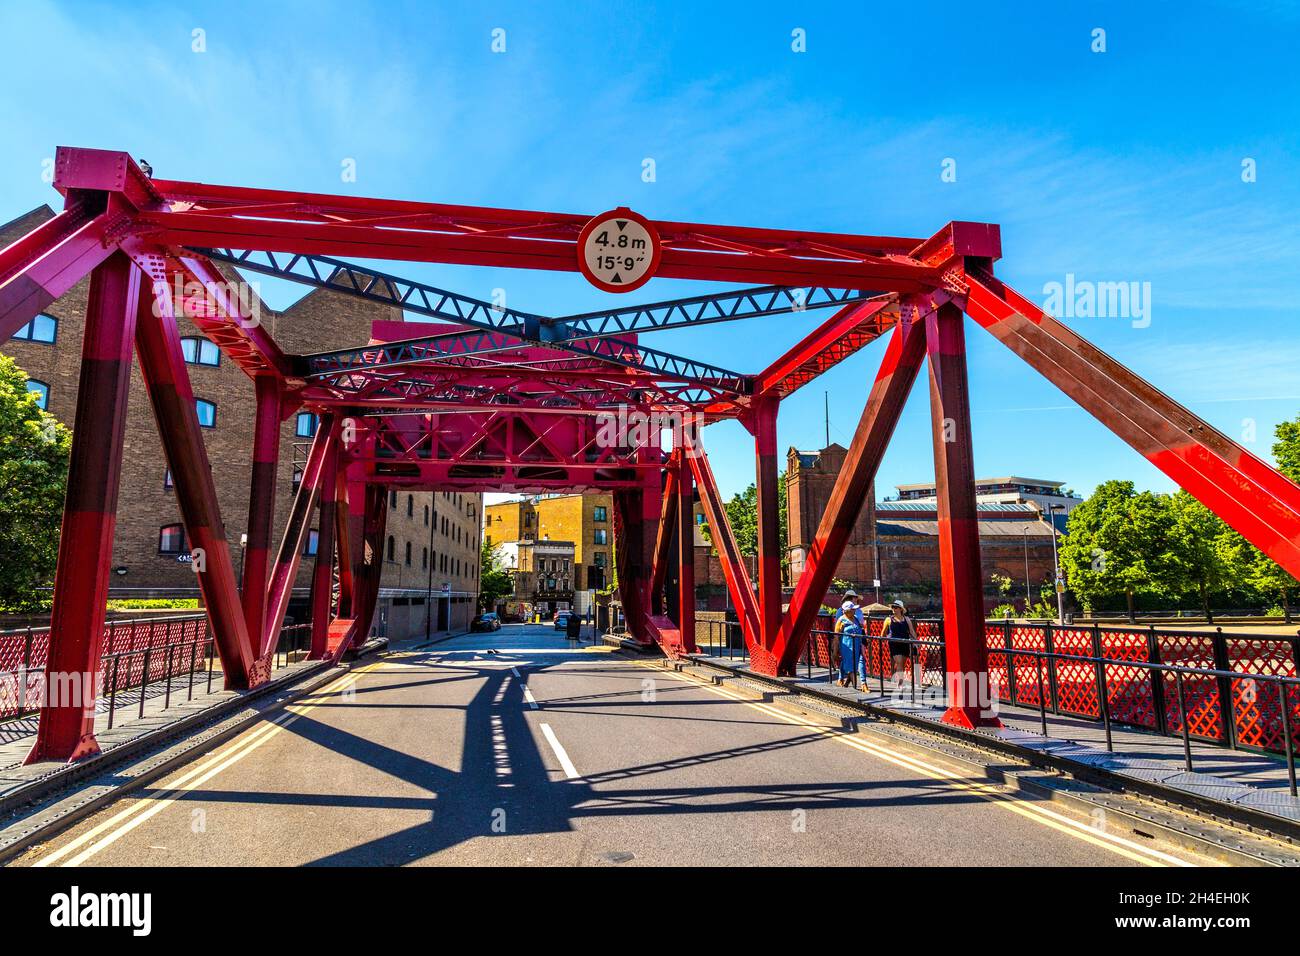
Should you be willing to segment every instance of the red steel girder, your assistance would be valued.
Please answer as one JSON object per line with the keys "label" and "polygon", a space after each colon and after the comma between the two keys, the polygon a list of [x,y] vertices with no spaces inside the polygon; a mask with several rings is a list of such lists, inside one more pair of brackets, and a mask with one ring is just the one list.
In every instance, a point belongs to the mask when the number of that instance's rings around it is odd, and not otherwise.
{"label": "red steel girder", "polygon": [[[590,216],[340,196],[157,180],[152,184],[170,202],[167,209],[140,212],[134,227],[152,241],[169,245],[293,252],[310,254],[568,271],[577,271],[576,238]],[[659,221],[652,223],[664,243],[658,276],[755,284],[802,285],[811,283],[842,288],[920,291],[938,284],[939,271],[908,256],[921,240]]]}
{"label": "red steel girder", "polygon": [[769,393],[784,398],[880,337],[898,320],[898,303],[892,296],[855,305],[844,306],[784,355],[755,377],[755,394]]}
{"label": "red steel girder", "polygon": [[68,290],[113,253],[117,247],[108,238],[110,227],[124,216],[122,199],[78,194],[70,197],[64,210],[31,232],[0,250],[0,341],[6,341],[35,315]]}
{"label": "red steel girder", "polygon": [[1300,577],[1300,487],[1161,392],[1005,284],[982,273],[970,275],[966,309],[970,316],[1031,366],[1293,576]]}

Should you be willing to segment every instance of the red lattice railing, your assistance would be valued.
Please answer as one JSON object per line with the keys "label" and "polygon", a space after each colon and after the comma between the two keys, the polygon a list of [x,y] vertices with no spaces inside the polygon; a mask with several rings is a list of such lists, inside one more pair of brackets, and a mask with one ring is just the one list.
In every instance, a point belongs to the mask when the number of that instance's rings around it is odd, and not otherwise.
{"label": "red lattice railing", "polygon": [[[1286,747],[1280,685],[1250,676],[1297,677],[1297,639],[1284,637],[1129,627],[1030,625],[1007,622],[986,623],[991,691],[1002,701],[1100,721],[1100,693],[1104,686],[1110,721],[1181,736],[1185,709],[1190,737],[1284,753]],[[1244,674],[1242,678],[1229,678],[1216,674],[1182,674],[1182,705],[1180,709],[1177,673],[1130,665],[1126,662]],[[1300,727],[1300,688],[1285,686],[1289,719],[1293,728]],[[1098,658],[1105,663],[1057,658],[1050,660],[1016,651]]]}
{"label": "red lattice railing", "polygon": [[[1300,685],[1258,679],[1264,677],[1297,678],[1297,637],[1108,626],[1080,626],[988,621],[985,626],[991,694],[1003,703],[1101,721],[1102,688],[1110,722],[1176,736],[1182,735],[1184,709],[1191,738],[1285,754],[1287,725],[1291,728],[1293,750],[1300,731]],[[941,684],[945,670],[941,620],[917,621],[918,639],[915,649],[927,682]],[[829,618],[822,617],[811,635],[803,665],[808,671],[833,669],[837,638],[831,631]],[[862,652],[870,679],[890,678],[893,669],[886,640],[877,639],[881,622],[873,619]],[[1212,673],[1160,670],[1174,667]]]}
{"label": "red lattice railing", "polygon": [[[133,621],[106,622],[102,636],[98,696],[112,694],[171,677],[177,677],[207,668],[211,647],[205,615]],[[49,649],[49,628],[45,627],[0,631],[0,720],[22,715],[34,709],[39,701]]]}

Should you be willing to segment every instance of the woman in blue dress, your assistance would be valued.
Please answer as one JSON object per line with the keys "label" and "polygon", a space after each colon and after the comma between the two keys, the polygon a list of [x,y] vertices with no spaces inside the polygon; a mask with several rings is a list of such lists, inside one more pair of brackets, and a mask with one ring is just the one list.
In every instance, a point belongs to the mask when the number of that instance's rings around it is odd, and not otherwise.
{"label": "woman in blue dress", "polygon": [[839,638],[839,678],[836,685],[843,687],[848,685],[856,669],[861,652],[864,631],[858,620],[858,608],[852,600],[846,600],[841,606],[835,622],[834,629]]}

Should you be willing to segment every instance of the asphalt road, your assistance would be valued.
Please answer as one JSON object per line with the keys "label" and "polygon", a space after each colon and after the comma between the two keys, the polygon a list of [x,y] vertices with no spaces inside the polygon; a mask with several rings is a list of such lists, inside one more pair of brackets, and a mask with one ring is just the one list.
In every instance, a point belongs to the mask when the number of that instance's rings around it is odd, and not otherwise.
{"label": "asphalt road", "polygon": [[494,634],[473,636],[360,664],[338,681],[152,786],[119,801],[14,861],[19,865],[393,865],[416,864],[581,865],[1112,865],[1177,864],[1158,850],[1105,835],[1059,811],[976,784],[936,761],[900,757],[818,715],[777,708],[587,645],[577,650],[549,626],[509,626]]}

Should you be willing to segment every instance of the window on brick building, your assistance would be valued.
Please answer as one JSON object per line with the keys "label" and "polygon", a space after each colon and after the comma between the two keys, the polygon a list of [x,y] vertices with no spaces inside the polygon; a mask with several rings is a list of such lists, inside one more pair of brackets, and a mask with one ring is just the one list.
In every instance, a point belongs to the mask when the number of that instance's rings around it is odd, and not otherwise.
{"label": "window on brick building", "polygon": [[391,534],[387,539],[387,559],[390,563],[395,561],[395,538]]}
{"label": "window on brick building", "polygon": [[41,312],[12,335],[12,340],[28,341],[46,344],[52,344],[56,341],[58,320],[53,316]]}
{"label": "window on brick building", "polygon": [[397,506],[397,492],[394,490],[390,492],[390,496],[389,507],[394,510]]}
{"label": "window on brick building", "polygon": [[174,488],[174,482],[172,473],[169,467],[164,472],[164,490],[170,490]]}
{"label": "window on brick building", "polygon": [[606,555],[602,552],[596,552],[594,555],[594,562],[596,567],[604,568],[606,563]]}
{"label": "window on brick building", "polygon": [[405,565],[410,566],[412,562],[412,545],[409,540],[405,545]]}
{"label": "window on brick building", "polygon": [[199,337],[182,337],[180,341],[184,361],[189,364],[194,364],[214,367],[219,366],[220,358],[220,351],[216,345],[205,338]]}
{"label": "window on brick building", "polygon": [[44,410],[48,409],[49,387],[46,383],[35,379],[28,379],[26,386],[26,391],[35,396],[36,403],[40,408]]}
{"label": "window on brick building", "polygon": [[407,517],[413,517],[414,510],[413,499],[413,495],[408,494],[407,511]]}
{"label": "window on brick building", "polygon": [[179,524],[172,524],[161,527],[159,535],[159,554],[182,554],[186,549],[186,541],[183,525]]}
{"label": "window on brick building", "polygon": [[604,545],[607,544],[607,529],[595,529],[594,534],[594,544]]}
{"label": "window on brick building", "polygon": [[199,426],[205,428],[216,428],[216,403],[207,400],[195,398],[195,405]]}
{"label": "window on brick building", "polygon": [[593,510],[593,521],[599,522],[603,522],[607,521],[607,508],[604,506],[595,506]]}
{"label": "window on brick building", "polygon": [[426,527],[429,526],[430,520],[430,509],[428,505],[424,505],[424,520],[423,522]]}
{"label": "window on brick building", "polygon": [[421,563],[422,570],[427,570],[428,566],[428,562],[429,552],[427,547],[422,549],[422,565]]}
{"label": "window on brick building", "polygon": [[296,494],[302,482],[303,476],[303,465],[294,465],[291,482],[292,492]]}
{"label": "window on brick building", "polygon": [[319,531],[316,529],[310,529],[304,546],[303,553],[304,556],[314,556],[317,554],[319,545]]}
{"label": "window on brick building", "polygon": [[318,416],[310,412],[299,412],[296,418],[295,435],[299,437],[309,438],[314,436],[317,430],[319,422]]}

